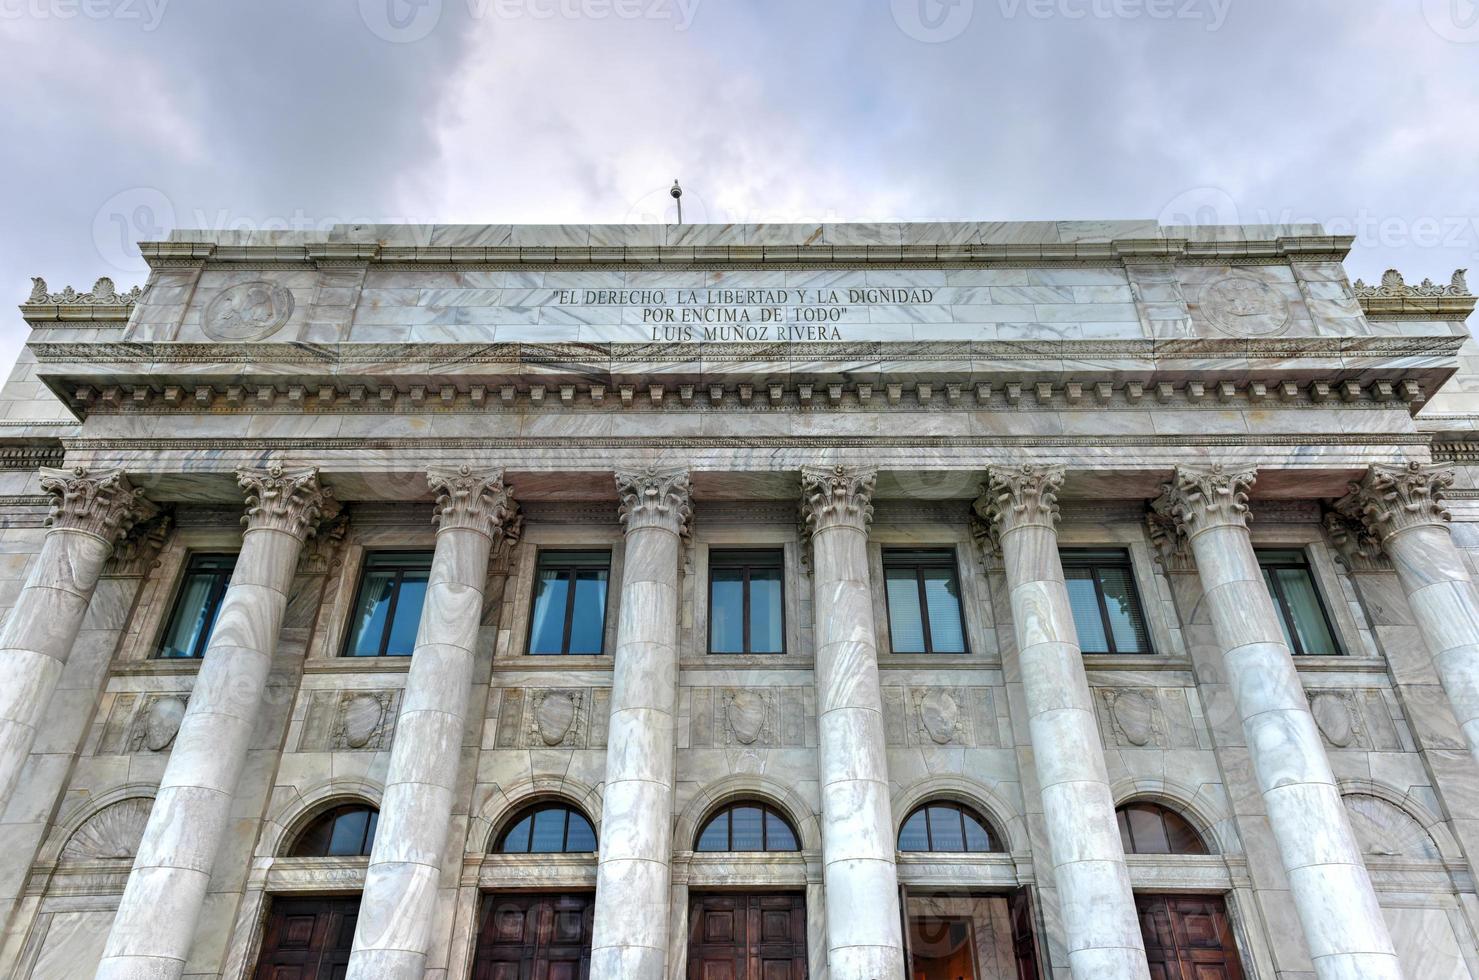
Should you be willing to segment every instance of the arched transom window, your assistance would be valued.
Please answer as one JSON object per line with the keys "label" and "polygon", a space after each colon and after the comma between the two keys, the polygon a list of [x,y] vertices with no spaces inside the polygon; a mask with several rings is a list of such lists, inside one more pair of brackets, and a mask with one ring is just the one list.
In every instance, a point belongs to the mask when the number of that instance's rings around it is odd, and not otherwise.
{"label": "arched transom window", "polygon": [[596,850],[597,840],[595,831],[589,819],[573,806],[561,803],[542,803],[527,808],[519,813],[500,836],[494,849],[497,853],[520,854],[571,853],[590,853]]}
{"label": "arched transom window", "polygon": [[1206,843],[1186,819],[1176,812],[1154,803],[1141,802],[1122,805],[1117,811],[1117,821],[1124,851],[1128,854],[1157,855],[1204,855],[1209,853]]}
{"label": "arched transom window", "polygon": [[799,850],[798,836],[786,818],[776,808],[760,803],[736,803],[726,807],[712,816],[699,833],[695,848],[699,852],[794,852]]}
{"label": "arched transom window", "polygon": [[903,852],[983,853],[1003,850],[998,838],[989,828],[989,824],[975,811],[959,803],[941,801],[924,804],[916,808],[903,823],[898,836],[898,849]]}
{"label": "arched transom window", "polygon": [[369,804],[355,803],[336,806],[320,814],[298,835],[290,851],[292,857],[365,856],[370,854],[378,820],[378,810]]}

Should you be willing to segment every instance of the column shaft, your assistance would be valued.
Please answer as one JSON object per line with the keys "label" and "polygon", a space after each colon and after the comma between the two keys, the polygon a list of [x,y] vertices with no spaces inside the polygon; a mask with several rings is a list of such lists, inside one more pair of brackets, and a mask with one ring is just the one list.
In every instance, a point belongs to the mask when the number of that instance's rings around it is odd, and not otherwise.
{"label": "column shaft", "polygon": [[54,498],[49,533],[0,635],[0,814],[9,801],[75,641],[101,572],[115,545],[137,520],[154,510],[118,471],[91,476],[79,468],[71,471],[43,469],[42,485]]}
{"label": "column shaft", "polygon": [[1072,975],[1081,980],[1103,977],[1146,978],[1149,974],[1134,898],[1117,826],[1113,797],[1058,551],[1056,492],[1064,473],[1056,467],[991,470],[976,511],[994,523],[1005,564],[1034,763],[1039,786]]}
{"label": "column shaft", "polygon": [[1321,740],[1245,524],[1247,492],[1257,475],[1253,472],[1230,472],[1216,465],[1209,469],[1181,468],[1154,508],[1172,517],[1189,539],[1223,660],[1227,680],[1242,726],[1252,765],[1318,977],[1322,980],[1400,978],[1401,970]]}
{"label": "column shaft", "polygon": [[158,791],[96,975],[99,980],[177,980],[184,971],[215,857],[227,828],[234,791],[242,771],[269,672],[303,539],[319,517],[323,499],[314,470],[287,474],[277,467],[270,471],[243,471],[238,477],[248,492],[247,527],[233,576],[223,601]]}
{"label": "column shaft", "polygon": [[491,549],[504,535],[517,515],[510,489],[503,484],[502,473],[474,474],[466,467],[454,472],[433,471],[427,478],[439,495],[437,518],[440,524],[422,612],[398,722],[347,975],[350,980],[421,980],[432,943],[433,918],[451,821]]}
{"label": "column shaft", "polygon": [[687,471],[650,469],[616,473],[626,536],[608,732],[607,765],[598,854],[598,878],[591,966],[591,976],[644,980],[664,980],[669,931],[678,638],[678,574],[681,541],[690,515]]}
{"label": "column shaft", "polygon": [[1335,504],[1335,511],[1360,522],[1371,539],[1368,550],[1385,549],[1394,566],[1441,683],[1466,738],[1471,755],[1479,762],[1479,593],[1447,526],[1449,515],[1442,505],[1443,494],[1454,478],[1450,471],[1433,471],[1415,463],[1405,467],[1373,466],[1360,482],[1351,484],[1349,495]]}
{"label": "column shaft", "polygon": [[875,470],[838,467],[805,467],[802,472],[803,514],[811,537],[815,649],[828,966],[832,977],[842,980],[899,977],[904,970],[896,862],[896,845],[889,788],[867,544]]}

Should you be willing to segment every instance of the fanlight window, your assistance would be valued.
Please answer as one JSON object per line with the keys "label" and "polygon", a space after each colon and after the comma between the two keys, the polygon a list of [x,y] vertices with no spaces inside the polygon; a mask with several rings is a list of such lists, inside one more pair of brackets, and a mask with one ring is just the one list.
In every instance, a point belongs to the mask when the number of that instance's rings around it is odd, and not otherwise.
{"label": "fanlight window", "polygon": [[1204,855],[1210,852],[1201,837],[1185,818],[1171,810],[1153,803],[1130,803],[1117,809],[1117,821],[1124,851],[1128,854],[1157,855]]}
{"label": "fanlight window", "polygon": [[917,807],[902,824],[898,839],[898,849],[903,852],[985,853],[1004,850],[982,817],[970,808],[951,802],[934,802]]}
{"label": "fanlight window", "polygon": [[371,853],[378,820],[378,810],[366,804],[349,804],[335,807],[319,815],[297,837],[290,852],[291,857],[366,856]]}
{"label": "fanlight window", "polygon": [[792,826],[779,811],[768,805],[756,803],[737,803],[723,809],[711,817],[699,833],[695,848],[699,852],[794,852],[799,850],[798,837]]}
{"label": "fanlight window", "polygon": [[597,839],[592,823],[578,810],[568,804],[546,803],[536,805],[521,812],[501,835],[494,849],[497,853],[520,854],[570,853],[590,853],[596,851]]}

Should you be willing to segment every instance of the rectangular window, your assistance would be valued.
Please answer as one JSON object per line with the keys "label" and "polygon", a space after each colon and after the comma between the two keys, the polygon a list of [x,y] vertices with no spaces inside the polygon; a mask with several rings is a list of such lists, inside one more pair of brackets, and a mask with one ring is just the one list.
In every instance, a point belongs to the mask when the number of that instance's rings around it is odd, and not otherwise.
{"label": "rectangular window", "polygon": [[190,556],[182,582],[156,657],[173,659],[202,657],[207,645],[237,558],[235,554],[199,554]]}
{"label": "rectangular window", "polygon": [[883,562],[892,653],[966,653],[966,646],[958,577],[954,549],[930,550],[889,549],[883,552]]}
{"label": "rectangular window", "polygon": [[1135,583],[1130,557],[1126,550],[1063,549],[1060,554],[1076,631],[1082,652],[1088,654],[1149,654],[1153,651]]}
{"label": "rectangular window", "polygon": [[548,551],[539,553],[536,571],[528,652],[532,655],[598,655],[603,653],[610,557],[610,551]]}
{"label": "rectangular window", "polygon": [[784,652],[783,551],[742,550],[716,551],[710,553],[709,651],[716,654],[779,654]]}
{"label": "rectangular window", "polygon": [[413,651],[426,591],[432,559],[431,552],[376,552],[366,555],[344,655],[359,657],[390,656],[410,656]]}
{"label": "rectangular window", "polygon": [[1301,549],[1284,550],[1258,550],[1257,556],[1266,584],[1280,615],[1280,623],[1286,640],[1295,656],[1337,656],[1341,654],[1306,558]]}

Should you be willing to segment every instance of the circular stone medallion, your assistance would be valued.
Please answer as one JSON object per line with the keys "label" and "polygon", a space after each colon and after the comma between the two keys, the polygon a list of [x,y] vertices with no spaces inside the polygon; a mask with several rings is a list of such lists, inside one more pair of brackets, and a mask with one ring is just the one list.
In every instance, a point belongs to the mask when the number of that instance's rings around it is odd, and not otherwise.
{"label": "circular stone medallion", "polygon": [[932,741],[940,745],[949,744],[956,736],[960,715],[960,707],[954,696],[947,690],[935,689],[924,694],[919,703],[919,711],[922,724]]}
{"label": "circular stone medallion", "polygon": [[558,745],[563,741],[575,721],[576,707],[574,696],[568,692],[551,691],[544,694],[536,711],[536,722],[541,739],[548,746]]}
{"label": "circular stone medallion", "polygon": [[229,287],[216,296],[206,308],[202,321],[202,330],[210,338],[220,341],[246,341],[262,339],[280,329],[290,316],[294,306],[292,293],[282,285],[259,280]]}
{"label": "circular stone medallion", "polygon": [[765,701],[758,693],[746,690],[737,690],[731,694],[726,710],[727,717],[730,727],[738,741],[743,744],[753,744],[759,737],[763,728],[765,715]]}
{"label": "circular stone medallion", "polygon": [[1244,275],[1233,275],[1213,282],[1204,289],[1201,299],[1202,313],[1220,330],[1234,336],[1267,336],[1279,333],[1286,327],[1289,317],[1289,302],[1271,286],[1260,280]]}

